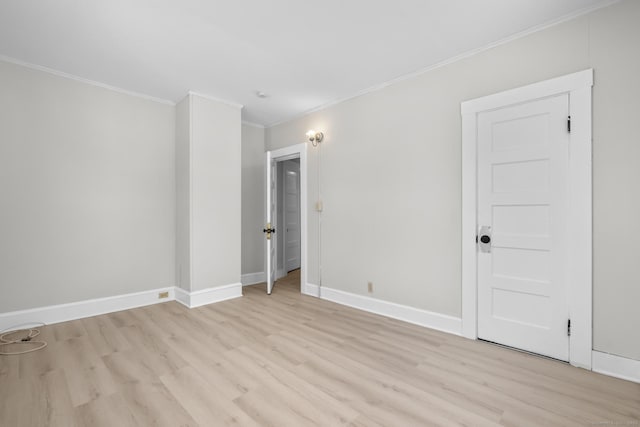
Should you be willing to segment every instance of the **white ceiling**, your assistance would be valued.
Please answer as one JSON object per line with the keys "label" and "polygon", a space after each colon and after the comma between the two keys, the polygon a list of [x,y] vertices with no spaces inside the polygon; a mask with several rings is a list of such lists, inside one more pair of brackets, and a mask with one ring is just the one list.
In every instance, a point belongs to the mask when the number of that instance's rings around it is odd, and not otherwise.
{"label": "white ceiling", "polygon": [[[532,28],[611,1],[585,0],[240,0],[1,0],[0,5],[0,54],[5,56],[135,92],[177,102],[190,90],[244,105],[243,119],[266,126],[290,119],[322,105],[352,96],[367,89]],[[256,97],[256,90],[270,95],[264,99]]]}

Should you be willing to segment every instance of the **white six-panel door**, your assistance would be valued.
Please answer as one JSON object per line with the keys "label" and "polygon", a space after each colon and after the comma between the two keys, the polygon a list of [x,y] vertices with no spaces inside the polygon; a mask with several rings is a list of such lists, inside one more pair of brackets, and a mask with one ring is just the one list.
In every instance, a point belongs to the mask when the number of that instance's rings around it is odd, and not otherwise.
{"label": "white six-panel door", "polygon": [[553,97],[481,113],[477,115],[478,161],[478,210],[477,214],[480,238],[491,243],[479,245],[486,251],[478,251],[478,337],[484,339],[563,360],[569,360],[569,338],[567,334],[568,308],[568,236],[567,229],[568,213],[567,174],[569,162],[569,135],[567,124],[569,105],[568,94]]}

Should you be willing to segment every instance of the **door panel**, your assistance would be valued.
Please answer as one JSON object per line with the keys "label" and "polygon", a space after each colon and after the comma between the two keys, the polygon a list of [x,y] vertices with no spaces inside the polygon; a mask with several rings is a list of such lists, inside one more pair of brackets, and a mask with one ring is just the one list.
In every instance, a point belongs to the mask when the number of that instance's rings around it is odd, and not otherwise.
{"label": "door panel", "polygon": [[[276,211],[276,165],[271,156],[271,152],[267,152],[265,156],[266,186],[266,228],[271,227],[275,223]],[[273,232],[270,237],[267,232],[265,255],[266,253],[267,290],[267,294],[271,294],[275,282],[276,270],[276,247]]]}
{"label": "door panel", "polygon": [[549,188],[549,160],[533,160],[529,161],[515,160],[506,161],[504,159],[502,163],[492,165],[492,189],[493,193],[509,193],[511,194],[521,192],[548,192]]}
{"label": "door panel", "polygon": [[568,94],[478,114],[478,225],[491,227],[491,252],[478,252],[478,337],[563,360],[568,360],[569,341],[566,330],[568,317],[567,284],[567,203],[568,133],[566,124],[569,106]]}
{"label": "door panel", "polygon": [[286,161],[284,164],[284,175],[285,179],[284,192],[285,194],[284,207],[285,244],[285,267],[287,272],[300,268],[300,200],[299,177],[299,163],[292,161]]}

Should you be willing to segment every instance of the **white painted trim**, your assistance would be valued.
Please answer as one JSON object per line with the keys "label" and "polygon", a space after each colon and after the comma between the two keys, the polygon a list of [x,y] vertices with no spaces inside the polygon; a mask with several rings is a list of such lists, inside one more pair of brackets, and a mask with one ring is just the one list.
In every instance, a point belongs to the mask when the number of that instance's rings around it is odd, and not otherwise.
{"label": "white painted trim", "polygon": [[235,283],[228,285],[200,290],[191,292],[190,295],[189,307],[193,308],[218,302],[240,297],[242,296],[242,283]]}
{"label": "white painted trim", "polygon": [[[187,291],[178,287],[168,287],[133,293],[75,302],[10,312],[0,313],[0,331],[4,331],[13,326],[27,324],[52,324],[74,320],[166,302],[176,301],[190,308],[223,301],[242,296],[242,287],[241,282],[229,285],[192,292]],[[158,295],[162,292],[168,292],[168,297],[160,299]]]}
{"label": "white painted trim", "polygon": [[[0,332],[14,326],[35,325],[39,323],[52,324],[171,301],[176,301],[190,308],[235,298],[242,295],[241,285],[238,283],[191,293],[177,287],[169,287],[128,294],[4,313],[0,313]],[[449,333],[460,335],[462,323],[461,319],[342,291],[322,286],[322,295],[320,295],[320,286],[307,282],[302,293],[366,311]],[[601,352],[593,351],[593,371],[606,375],[640,383],[640,361]],[[158,299],[159,292],[169,292],[169,298]]]}
{"label": "white painted trim", "polygon": [[531,100],[544,98],[564,93],[568,93],[593,86],[593,69],[588,69],[582,71],[535,83],[475,99],[462,102],[461,107],[461,113],[463,116],[491,110],[530,101]]}
{"label": "white painted trim", "polygon": [[265,272],[256,272],[254,273],[249,273],[241,275],[241,280],[242,286],[246,286],[251,285],[262,283],[266,281],[266,276]]}
{"label": "white painted trim", "polygon": [[475,238],[477,231],[477,162],[476,141],[477,113],[563,93],[569,93],[572,126],[569,141],[570,147],[569,178],[569,234],[570,238],[569,253],[569,310],[572,326],[570,341],[569,363],[590,370],[592,366],[592,220],[591,107],[591,87],[593,83],[593,69],[583,71],[473,100],[461,103],[462,123],[462,281],[462,335],[471,339],[477,339],[477,254]]}
{"label": "white painted trim", "polygon": [[[303,294],[316,297],[369,312],[419,325],[425,327],[438,330],[456,335],[461,335],[463,324],[462,319],[389,302],[365,296],[354,294],[322,286],[322,288],[315,284],[307,283]],[[591,365],[593,371],[606,375],[630,381],[640,383],[640,361],[598,351],[589,351],[593,361]]]}
{"label": "white painted trim", "polygon": [[[308,144],[302,143],[279,149],[268,151],[265,156],[267,163],[271,159],[278,161],[282,161],[295,158],[300,158],[300,197],[301,241],[301,278],[300,289],[301,293],[306,293],[308,274],[308,216],[308,208],[307,204],[308,196],[308,173],[307,156]],[[265,197],[265,214],[269,208],[266,205],[267,197]],[[266,257],[269,255],[265,249],[265,269],[266,267]],[[268,163],[264,167],[266,168],[270,167]]]}
{"label": "white painted trim", "polygon": [[569,242],[568,249],[568,266],[570,273],[569,292],[569,317],[571,321],[570,350],[570,361],[572,365],[588,369],[592,368],[591,354],[593,347],[592,338],[593,334],[592,305],[593,294],[592,285],[593,281],[592,252],[593,241],[592,236],[592,214],[593,210],[592,197],[592,95],[593,75],[591,71],[589,79],[582,88],[574,88],[570,93],[569,101],[572,126],[569,141],[568,195],[569,201],[568,216],[569,220],[568,225]]}
{"label": "white painted trim", "polygon": [[177,287],[175,289],[175,301],[187,307],[190,307],[190,292],[181,288]]}
{"label": "white painted trim", "polygon": [[321,299],[331,301],[343,305],[384,316],[440,331],[460,336],[461,334],[461,319],[456,317],[433,312],[370,297],[351,293],[327,287],[323,285],[322,287],[312,284],[307,284],[305,294],[315,296],[319,294]]}
{"label": "white painted trim", "polygon": [[[105,314],[175,300],[174,286],[127,294],[68,303],[10,312],[0,313],[0,330],[5,330],[13,326],[26,323],[40,322],[46,324],[52,324]],[[159,299],[158,294],[162,292],[169,292],[168,298]]]}
{"label": "white painted trim", "polygon": [[462,336],[471,339],[477,339],[477,252],[475,238],[477,234],[477,151],[476,139],[477,119],[475,114],[463,115],[462,124],[462,229],[462,240],[461,251],[462,261],[461,270],[462,292]]}
{"label": "white painted trim", "polygon": [[357,92],[352,95],[328,102],[295,115],[290,118],[278,121],[265,126],[267,129],[285,123],[290,122],[336,105],[367,94],[378,91],[401,82],[424,74],[479,54],[497,47],[566,22],[595,11],[613,5],[621,0],[603,0],[588,7],[580,9],[564,16],[540,25],[535,26],[523,31],[490,43],[483,46],[463,53],[421,69],[395,78]]}
{"label": "white painted trim", "polygon": [[124,89],[81,77],[54,69],[30,63],[14,58],[3,55],[0,55],[0,61],[10,63],[57,76],[93,86],[99,87],[105,89],[119,93],[163,104],[174,106],[177,104],[173,101],[144,94]]}
{"label": "white painted trim", "polygon": [[189,279],[188,288],[190,288],[195,281],[194,264],[192,261],[192,257],[194,253],[194,239],[196,228],[194,218],[194,205],[195,201],[194,192],[194,149],[193,145],[194,125],[194,97],[189,93],[185,96],[188,98],[189,108],[188,116],[189,132],[187,150],[188,148],[188,160],[189,164],[188,177],[189,181],[188,194],[189,212],[188,237],[189,252],[187,261],[189,270]]}
{"label": "white painted trim", "polygon": [[[270,128],[311,114],[369,93],[375,92],[406,80],[419,76],[428,72],[476,55],[499,46],[560,24],[619,2],[621,0],[603,0],[593,5],[578,10],[564,16],[488,44],[482,47],[468,51],[411,73],[406,74],[357,92],[352,95],[328,102],[283,120],[266,125],[255,124],[250,122],[243,123],[263,128]],[[176,102],[127,90],[46,67],[30,63],[0,54],[0,60],[56,75],[125,94],[161,103],[175,106]],[[242,109],[244,105],[191,91],[189,93],[233,106]]]}
{"label": "white painted trim", "polygon": [[190,90],[189,92],[188,90],[188,95],[192,96],[196,96],[202,98],[215,102],[221,103],[234,108],[241,109],[244,107],[242,104],[237,103],[223,99],[212,96],[194,91]]}
{"label": "white painted trim", "polygon": [[175,300],[180,303],[189,308],[193,308],[226,300],[236,298],[242,296],[242,283],[236,283],[232,284],[190,292],[176,287],[175,292]]}
{"label": "white painted trim", "polygon": [[598,351],[592,351],[593,363],[593,371],[606,375],[634,382],[640,383],[640,361]]}
{"label": "white painted trim", "polygon": [[241,122],[242,124],[247,126],[261,129],[265,129],[265,126],[261,124],[252,122],[246,120],[242,120]]}
{"label": "white painted trim", "polygon": [[306,295],[316,297],[320,297],[320,289],[319,285],[314,284],[310,283],[306,283],[302,291],[301,292]]}

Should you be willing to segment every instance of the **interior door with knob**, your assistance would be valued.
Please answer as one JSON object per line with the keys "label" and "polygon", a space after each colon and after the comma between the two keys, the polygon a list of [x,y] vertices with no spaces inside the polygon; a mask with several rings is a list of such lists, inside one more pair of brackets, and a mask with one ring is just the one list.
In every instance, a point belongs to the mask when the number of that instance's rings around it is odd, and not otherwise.
{"label": "interior door with knob", "polygon": [[276,274],[276,253],[275,234],[276,232],[274,223],[276,215],[276,163],[272,156],[270,151],[265,154],[266,186],[266,217],[265,226],[263,230],[266,242],[266,264],[267,294],[271,294],[274,286]]}
{"label": "interior door with knob", "polygon": [[568,314],[568,235],[567,231],[569,143],[569,95],[557,96],[479,113],[477,117],[478,159],[478,252],[478,337],[484,339],[562,360],[569,360]]}

